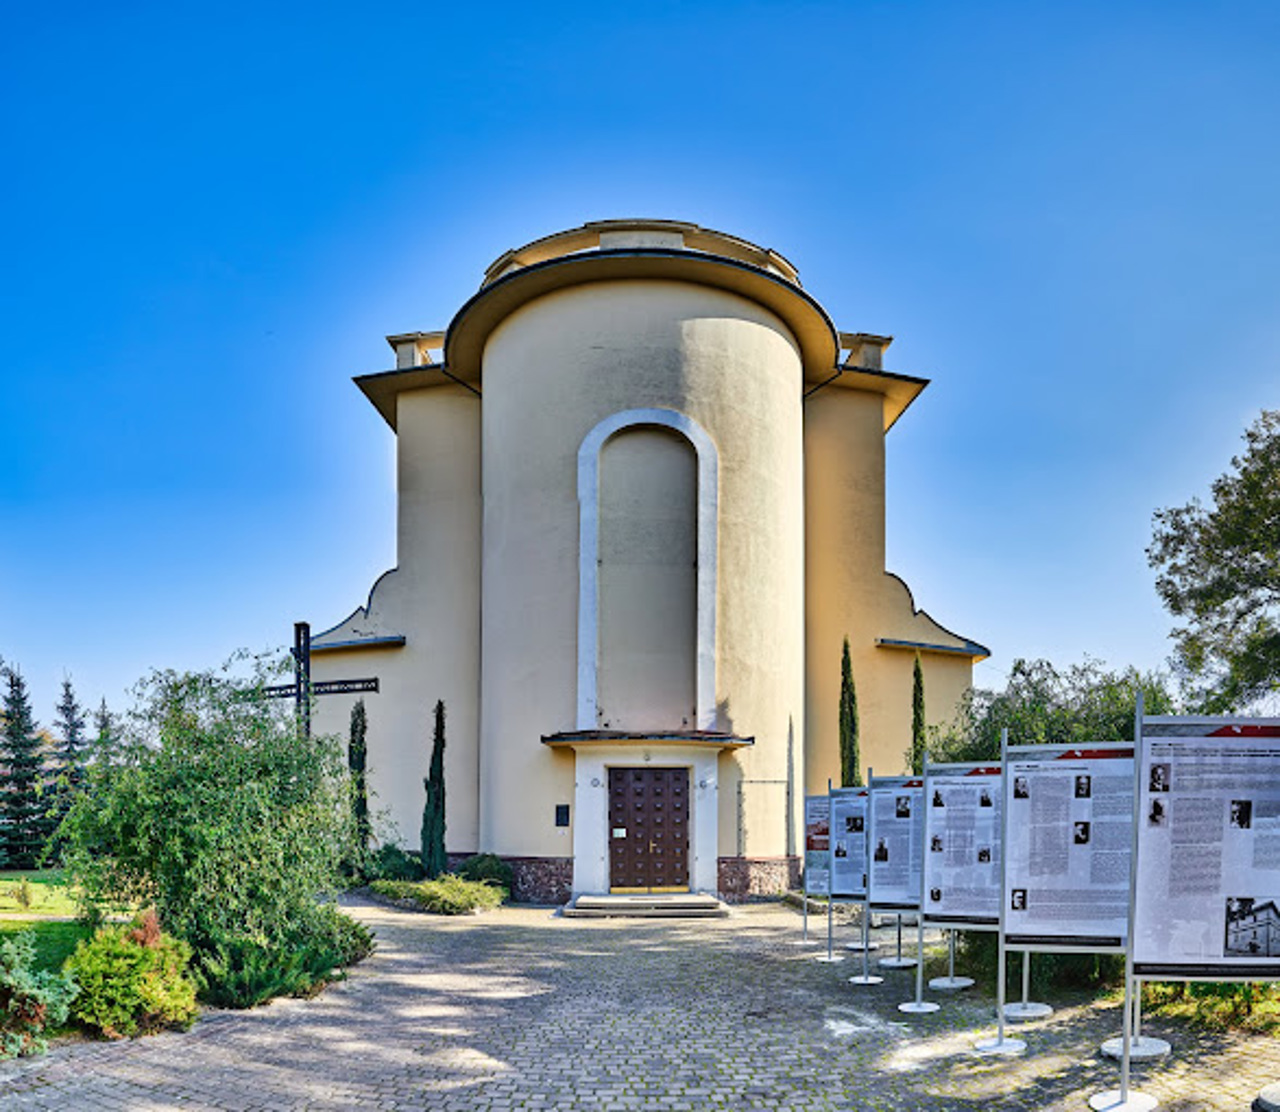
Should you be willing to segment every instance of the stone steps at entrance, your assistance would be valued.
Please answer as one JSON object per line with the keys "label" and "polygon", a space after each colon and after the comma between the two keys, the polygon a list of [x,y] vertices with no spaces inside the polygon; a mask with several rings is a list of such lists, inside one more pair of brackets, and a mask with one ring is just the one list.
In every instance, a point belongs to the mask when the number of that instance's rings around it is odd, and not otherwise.
{"label": "stone steps at entrance", "polygon": [[631,917],[638,918],[717,918],[729,916],[728,906],[714,896],[695,893],[656,893],[652,894],[578,895],[561,912],[564,917],[583,918]]}

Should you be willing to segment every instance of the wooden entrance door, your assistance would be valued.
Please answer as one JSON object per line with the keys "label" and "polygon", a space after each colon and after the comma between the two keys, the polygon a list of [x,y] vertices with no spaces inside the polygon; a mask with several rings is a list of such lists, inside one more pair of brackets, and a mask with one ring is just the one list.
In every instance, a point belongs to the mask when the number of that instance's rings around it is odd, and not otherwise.
{"label": "wooden entrance door", "polygon": [[688,891],[689,813],[687,768],[634,767],[609,769],[610,879],[611,892]]}

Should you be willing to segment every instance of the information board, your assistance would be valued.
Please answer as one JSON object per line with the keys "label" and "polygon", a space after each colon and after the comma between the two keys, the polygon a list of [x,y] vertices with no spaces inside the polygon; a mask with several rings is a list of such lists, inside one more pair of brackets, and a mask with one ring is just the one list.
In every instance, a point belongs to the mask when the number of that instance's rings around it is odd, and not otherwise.
{"label": "information board", "polygon": [[870,828],[869,903],[876,910],[919,910],[922,877],[923,811],[923,781],[919,778],[895,777],[872,777],[869,795]]}
{"label": "information board", "polygon": [[927,923],[946,926],[966,925],[991,928],[999,926],[1001,890],[1001,769],[1000,765],[950,764],[927,767],[925,780],[924,879],[923,915]]}
{"label": "information board", "polygon": [[1007,946],[1101,951],[1124,949],[1128,926],[1133,828],[1133,744],[1095,744],[1079,747],[1042,745],[1009,747],[1005,782],[1007,819],[1004,925]]}
{"label": "information board", "polygon": [[805,797],[805,835],[804,888],[807,893],[826,895],[830,893],[830,798],[826,795]]}
{"label": "information board", "polygon": [[832,896],[864,900],[867,894],[867,829],[868,791],[864,788],[841,788],[830,791],[831,861],[831,892]]}
{"label": "information board", "polygon": [[1167,736],[1180,723],[1159,718],[1143,727],[1138,775],[1138,864],[1134,900],[1134,970],[1137,975],[1219,979],[1280,979],[1280,723],[1234,720],[1190,721],[1202,736]]}

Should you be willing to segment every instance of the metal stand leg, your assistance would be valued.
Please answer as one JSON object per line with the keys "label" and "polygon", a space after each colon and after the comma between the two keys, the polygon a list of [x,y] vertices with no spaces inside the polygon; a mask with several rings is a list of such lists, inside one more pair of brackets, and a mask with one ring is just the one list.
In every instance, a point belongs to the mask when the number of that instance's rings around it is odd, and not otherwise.
{"label": "metal stand leg", "polygon": [[948,965],[948,975],[944,977],[934,977],[929,982],[929,987],[936,990],[949,991],[961,990],[970,987],[974,984],[974,979],[967,977],[956,977],[955,969],[956,931],[948,931],[949,954]]}
{"label": "metal stand leg", "polygon": [[864,901],[863,906],[862,929],[862,973],[849,978],[849,983],[861,985],[870,985],[882,983],[884,978],[869,973],[869,951],[871,947],[869,939],[869,930],[870,912],[868,903]]}
{"label": "metal stand leg", "polygon": [[975,1050],[985,1054],[1016,1055],[1026,1050],[1025,1041],[1005,1037],[1005,1006],[1007,957],[1003,931],[998,941],[997,994],[997,1036],[993,1039],[984,1039],[975,1044]]}
{"label": "metal stand leg", "polygon": [[1020,1003],[1005,1006],[1005,1013],[1007,1018],[1015,1020],[1029,1020],[1047,1017],[1052,1014],[1054,1009],[1048,1004],[1029,1001],[1031,951],[1025,950],[1023,954],[1022,985],[1022,998]]}
{"label": "metal stand leg", "polygon": [[899,1010],[906,1013],[919,1014],[929,1013],[937,1011],[940,1005],[923,1000],[924,931],[922,913],[917,914],[917,951],[916,974],[916,991],[915,1000],[897,1005]]}

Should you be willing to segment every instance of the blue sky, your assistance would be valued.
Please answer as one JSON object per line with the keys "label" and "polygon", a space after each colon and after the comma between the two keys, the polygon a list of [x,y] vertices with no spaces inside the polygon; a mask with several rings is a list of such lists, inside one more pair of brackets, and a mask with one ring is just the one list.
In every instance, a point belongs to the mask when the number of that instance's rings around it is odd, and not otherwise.
{"label": "blue sky", "polygon": [[641,214],[693,221],[781,250],[842,329],[894,334],[886,366],[934,381],[889,436],[889,562],[938,621],[993,648],[976,680],[998,686],[1015,656],[1161,666],[1169,629],[1144,558],[1153,510],[1205,493],[1261,407],[1277,405],[1280,323],[1280,10],[1275,4],[981,3],[450,5],[225,4],[206,9],[127,3],[29,6],[9,12],[0,45],[0,199],[0,325],[0,656],[22,668],[46,724],[64,673],[86,701],[124,705],[124,689],[153,666],[206,667],[235,650],[285,644],[298,617],[322,628],[348,614],[394,557],[393,437],[349,378],[392,365],[385,334],[444,326],[501,251],[585,220]]}

